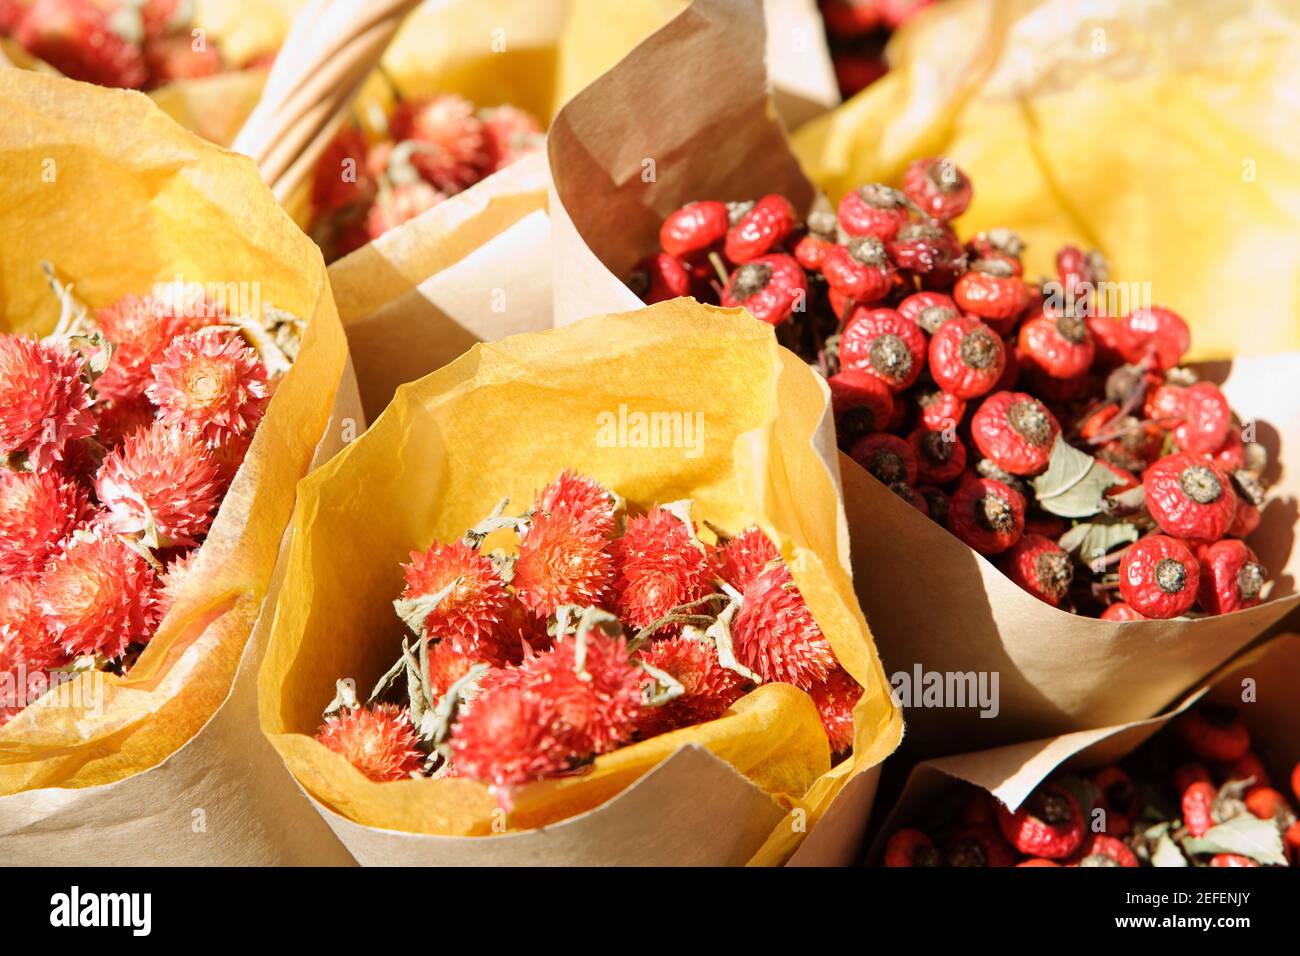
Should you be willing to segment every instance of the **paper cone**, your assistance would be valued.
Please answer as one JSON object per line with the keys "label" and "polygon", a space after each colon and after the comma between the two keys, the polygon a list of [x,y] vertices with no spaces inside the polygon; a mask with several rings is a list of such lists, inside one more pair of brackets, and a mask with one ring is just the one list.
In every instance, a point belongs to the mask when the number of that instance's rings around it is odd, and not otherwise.
{"label": "paper cone", "polygon": [[996,716],[982,719],[979,706],[907,708],[908,749],[926,755],[989,746],[1146,718],[1300,605],[1296,578],[1300,571],[1300,551],[1295,542],[1300,484],[1300,406],[1294,400],[1294,383],[1300,374],[1300,354],[1238,359],[1224,380],[1224,366],[1203,368],[1209,379],[1221,381],[1232,407],[1245,419],[1256,423],[1258,441],[1269,451],[1271,494],[1259,530],[1248,540],[1274,581],[1270,599],[1252,609],[1204,619],[1118,623],[1072,615],[1045,604],[1022,590],[986,559],[902,501],[844,455],[841,460],[858,596],[869,618],[889,675],[922,673],[996,675],[999,689]]}
{"label": "paper cone", "polygon": [[[256,722],[246,676],[256,664],[259,641],[249,642],[272,584],[280,540],[293,506],[295,484],[312,462],[361,427],[342,333],[319,253],[273,202],[248,160],[221,151],[177,127],[143,96],[15,70],[0,71],[0,103],[10,120],[0,130],[0,313],[3,330],[37,335],[53,328],[60,309],[39,268],[47,260],[89,306],[98,307],[174,280],[248,286],[262,300],[309,320],[297,360],[279,385],[177,602],[127,677],[103,676],[102,709],[72,708],[46,694],[0,730],[0,833],[16,858],[45,863],[54,858],[120,865],[171,862],[334,862],[342,858],[283,774],[248,779],[249,765],[272,769],[249,735]],[[75,691],[92,678],[84,674],[68,685],[76,701]],[[159,821],[166,821],[167,839],[157,839]]]}
{"label": "paper cone", "polygon": [[[1234,660],[1204,680],[1173,708],[1149,719],[1083,731],[1010,746],[927,761],[914,768],[898,800],[881,825],[867,855],[868,862],[879,862],[888,837],[901,828],[926,823],[935,805],[959,780],[983,788],[1014,811],[1054,770],[1085,771],[1119,761],[1166,727],[1172,719],[1203,698],[1237,707],[1250,730],[1254,749],[1281,768],[1292,768],[1300,759],[1300,714],[1294,706],[1294,689],[1300,681],[1300,634],[1288,633],[1277,637]],[[1256,696],[1252,702],[1243,702],[1244,681],[1249,681]]]}
{"label": "paper cone", "polygon": [[[589,774],[528,785],[515,794],[510,830],[539,831],[528,839],[492,838],[495,802],[481,783],[450,779],[374,783],[311,738],[338,679],[349,675],[365,686],[389,667],[402,631],[390,604],[402,586],[399,564],[412,549],[458,536],[507,493],[519,504],[566,466],[592,475],[640,505],[690,496],[698,517],[736,530],[756,522],[780,544],[800,588],[843,665],[867,689],[855,712],[855,757],[836,771],[839,781],[871,768],[896,746],[901,729],[851,589],[824,387],[806,366],[776,346],[771,330],[737,310],[717,310],[680,299],[631,314],[597,317],[569,328],[481,345],[443,370],[399,390],[387,412],[340,456],[301,484],[288,576],[260,680],[262,726],[302,786],[322,805],[337,834],[363,862],[527,862],[544,832],[552,863],[620,859],[617,845],[641,846],[667,836],[647,833],[639,808],[684,800],[702,805],[686,811],[653,861],[733,863],[772,843],[773,825],[786,856],[820,815],[828,761],[827,743],[809,698],[785,684],[763,685],[716,721],[657,737],[600,757]],[[596,440],[597,415],[621,405],[644,410],[679,410],[703,415],[706,438],[695,458],[678,449],[601,447]],[[591,833],[619,833],[592,846]],[[708,801],[690,801],[688,794],[708,790]]]}

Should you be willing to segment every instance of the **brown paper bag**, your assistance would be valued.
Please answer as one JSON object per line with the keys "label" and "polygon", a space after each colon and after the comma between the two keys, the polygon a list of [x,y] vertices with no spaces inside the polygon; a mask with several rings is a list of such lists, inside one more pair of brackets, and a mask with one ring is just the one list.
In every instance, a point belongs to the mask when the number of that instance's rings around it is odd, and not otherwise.
{"label": "brown paper bag", "polygon": [[[738,310],[720,310],[681,300],[622,315],[600,316],[567,328],[480,345],[448,367],[402,389],[386,413],[343,454],[301,484],[288,575],[259,683],[263,729],[346,846],[364,863],[737,863],[747,861],[782,832],[761,862],[783,859],[821,813],[824,795],[879,763],[896,745],[902,729],[851,590],[825,387],[803,363],[777,347],[771,330]],[[529,784],[517,791],[508,835],[496,836],[495,802],[482,784],[454,778],[375,783],[310,738],[340,676],[367,685],[390,665],[399,629],[390,602],[400,588],[400,563],[410,550],[459,535],[505,494],[521,502],[566,466],[591,474],[639,504],[690,497],[700,515],[725,528],[761,524],[790,558],[795,579],[844,666],[865,689],[855,712],[854,757],[829,774],[826,739],[807,696],[782,684],[762,685],[718,720],[631,745],[597,759],[590,773]],[[708,435],[697,458],[655,449],[603,447],[594,437],[598,413],[618,406],[699,411]]]}
{"label": "brown paper bag", "polygon": [[0,130],[0,313],[3,330],[38,334],[53,328],[60,309],[38,266],[43,259],[74,281],[76,294],[93,308],[174,280],[253,285],[261,299],[309,320],[296,362],[281,381],[176,603],[127,677],[102,676],[102,707],[92,711],[60,703],[95,698],[75,695],[84,674],[67,685],[73,693],[40,697],[0,730],[0,829],[10,861],[45,862],[58,858],[99,864],[338,862],[346,859],[257,741],[250,677],[260,652],[260,637],[250,642],[274,583],[277,554],[300,475],[361,426],[345,344],[319,253],[278,208],[248,161],[204,143],[163,116],[146,97],[16,70],[0,71],[0,103],[10,120]]}
{"label": "brown paper bag", "polygon": [[[1209,676],[1173,707],[1149,719],[1092,729],[1000,748],[930,760],[913,769],[900,796],[874,838],[866,859],[872,864],[880,861],[887,838],[898,829],[927,822],[936,803],[960,780],[987,790],[1010,809],[1016,810],[1032,791],[1056,769],[1085,771],[1119,761],[1167,726],[1172,719],[1203,698],[1237,707],[1249,727],[1257,751],[1275,761],[1278,767],[1290,768],[1300,761],[1300,713],[1294,705],[1294,689],[1300,682],[1300,634],[1286,632],[1238,657]],[[1248,680],[1256,698],[1243,703],[1243,690]]]}
{"label": "brown paper bag", "polygon": [[998,681],[997,716],[982,719],[979,706],[907,708],[908,748],[922,754],[948,753],[960,747],[982,747],[1143,719],[1233,655],[1300,604],[1296,580],[1300,570],[1300,549],[1295,542],[1300,491],[1300,412],[1293,385],[1300,374],[1300,354],[1283,354],[1200,368],[1207,378],[1221,382],[1234,411],[1255,424],[1257,438],[1269,452],[1271,496],[1258,531],[1248,540],[1273,580],[1271,598],[1253,609],[1196,620],[1109,622],[1072,615],[1038,601],[942,527],[921,516],[843,455],[841,461],[855,567],[872,569],[854,576],[858,595],[868,615],[889,675],[906,674],[914,687],[917,668],[923,674],[987,676]]}

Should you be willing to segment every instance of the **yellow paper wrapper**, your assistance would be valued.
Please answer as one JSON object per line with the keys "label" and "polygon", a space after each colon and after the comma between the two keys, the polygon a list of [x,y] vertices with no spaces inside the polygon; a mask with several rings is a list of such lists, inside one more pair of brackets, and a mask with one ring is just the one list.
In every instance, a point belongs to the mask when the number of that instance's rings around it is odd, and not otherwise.
{"label": "yellow paper wrapper", "polygon": [[[493,833],[495,800],[481,783],[454,779],[374,783],[310,738],[341,676],[368,688],[398,655],[402,628],[391,607],[402,586],[399,564],[413,550],[458,537],[507,494],[518,508],[564,467],[590,474],[639,505],[691,497],[696,517],[735,531],[756,522],[778,542],[806,599],[844,666],[866,689],[856,712],[855,763],[873,765],[894,749],[902,732],[869,633],[853,596],[824,387],[806,366],[776,346],[772,330],[743,314],[678,300],[634,313],[596,317],[563,329],[482,344],[446,368],[401,389],[384,415],[340,456],[300,484],[287,578],[260,680],[262,726],[296,777],[361,862],[436,862],[466,850],[454,839]],[[527,785],[516,794],[511,833],[572,820],[574,840],[556,840],[549,863],[590,858],[592,844],[576,835],[614,832],[646,844],[630,811],[642,786],[670,802],[696,791],[693,757],[662,763],[686,745],[699,747],[743,775],[707,801],[714,809],[677,846],[700,843],[709,862],[744,862],[787,808],[809,819],[802,797],[828,769],[828,746],[810,699],[787,685],[767,685],[750,694],[719,720],[631,746],[599,758],[588,774]],[[618,416],[621,410],[688,414],[704,424],[698,452],[683,448],[601,447],[602,413]],[[721,846],[713,841],[708,817],[730,814],[757,791],[768,810],[758,831]],[[508,841],[475,840],[476,862],[514,862]],[[664,846],[653,857],[670,863],[672,848]]]}
{"label": "yellow paper wrapper", "polygon": [[[39,267],[46,260],[94,308],[177,279],[239,289],[309,321],[296,362],[281,381],[200,553],[196,568],[151,642],[126,677],[102,675],[102,709],[73,708],[46,694],[0,730],[0,829],[7,836],[49,826],[47,815],[75,797],[66,791],[119,793],[132,777],[164,763],[203,728],[231,691],[233,677],[270,584],[282,533],[292,510],[295,486],[319,445],[340,439],[326,430],[333,405],[356,427],[354,387],[346,373],[346,346],[318,250],[277,207],[249,161],[209,145],[175,125],[141,94],[109,90],[19,70],[0,70],[0,105],[7,116],[0,138],[0,330],[39,335],[53,328],[60,309]],[[224,801],[258,815],[242,802],[247,766],[238,750],[224,763],[189,768],[189,782],[207,784],[209,804],[185,803],[183,813]],[[165,811],[138,799],[134,817],[120,805],[117,816],[96,816],[80,824],[122,832]],[[71,700],[95,700],[90,674],[71,683]],[[246,707],[242,727],[227,728],[226,744],[246,740],[253,713]],[[208,846],[230,849],[239,837],[226,832],[211,836]],[[173,859],[187,856],[175,843],[157,843]]]}
{"label": "yellow paper wrapper", "polygon": [[[1294,689],[1300,681],[1300,634],[1284,633],[1245,653],[1211,674],[1175,705],[1150,719],[1092,729],[1000,748],[928,761],[913,768],[901,795],[879,829],[866,858],[870,863],[880,863],[888,836],[905,826],[924,826],[933,816],[934,806],[960,781],[982,787],[1014,811],[1053,771],[1084,772],[1119,761],[1166,727],[1171,720],[1204,698],[1237,709],[1252,733],[1252,749],[1272,766],[1287,771],[1300,760],[1300,712],[1294,705]],[[1248,701],[1243,695],[1247,688],[1255,696]]]}
{"label": "yellow paper wrapper", "polygon": [[1054,275],[1054,252],[1067,241],[1105,253],[1113,282],[1149,284],[1152,299],[1183,314],[1193,326],[1193,359],[1300,349],[1300,147],[1294,132],[1300,117],[1294,66],[1300,58],[1300,11],[1294,3],[1248,2],[1229,6],[1148,0],[1102,5],[1053,0],[955,0],[935,5],[897,34],[888,50],[891,72],[840,108],[806,125],[793,140],[805,170],[836,201],[848,190],[873,181],[896,183],[910,160],[923,155],[949,156],[974,180],[974,201],[956,225],[963,236],[1000,225],[1017,231],[1026,242],[1025,275]]}

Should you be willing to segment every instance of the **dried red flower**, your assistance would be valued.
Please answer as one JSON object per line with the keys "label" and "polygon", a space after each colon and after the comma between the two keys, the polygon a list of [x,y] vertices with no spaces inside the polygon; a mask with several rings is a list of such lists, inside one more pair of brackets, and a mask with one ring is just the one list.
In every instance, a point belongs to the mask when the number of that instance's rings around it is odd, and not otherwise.
{"label": "dried red flower", "polygon": [[602,606],[608,602],[616,570],[604,532],[565,508],[551,512],[535,512],[527,530],[521,537],[512,581],[517,597],[526,608],[543,617],[553,614],[561,605]]}
{"label": "dried red flower", "polygon": [[614,585],[619,616],[633,628],[639,629],[664,616],[673,608],[701,598],[712,590],[709,558],[705,549],[682,519],[667,509],[656,507],[647,514],[630,518],[624,535],[612,544],[618,574]]}
{"label": "dried red flower", "polygon": [[62,542],[76,527],[89,519],[93,512],[86,492],[77,483],[66,480],[55,472],[12,472],[0,470],[0,575],[24,576],[38,574],[58,551]]}
{"label": "dried red flower", "polygon": [[160,359],[153,367],[153,380],[146,390],[147,397],[159,408],[158,419],[165,424],[178,426],[198,436],[211,448],[219,448],[252,432],[264,414],[269,398],[266,370],[255,352],[244,344],[240,337],[215,331],[202,331],[175,338],[164,350]]}
{"label": "dried red flower", "polygon": [[82,360],[66,348],[11,334],[0,334],[0,455],[25,456],[35,470],[45,471],[64,459],[67,444],[93,435],[95,428],[91,397],[82,375]]}
{"label": "dried red flower", "polygon": [[314,737],[318,742],[343,757],[369,779],[379,782],[400,780],[419,772],[426,758],[418,748],[418,741],[407,711],[392,705],[380,704],[370,708],[346,709],[327,717]]}

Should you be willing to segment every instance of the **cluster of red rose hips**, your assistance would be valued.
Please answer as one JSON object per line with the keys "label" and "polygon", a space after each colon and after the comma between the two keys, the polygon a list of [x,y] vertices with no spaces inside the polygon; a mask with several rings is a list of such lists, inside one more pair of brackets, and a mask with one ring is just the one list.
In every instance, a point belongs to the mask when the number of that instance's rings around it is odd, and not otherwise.
{"label": "cluster of red rose hips", "polygon": [[890,34],[936,0],[819,0],[819,7],[826,28],[833,65],[841,95],[846,98],[853,96],[887,72],[888,66],[883,52]]}
{"label": "cluster of red rose hips", "polygon": [[1217,615],[1258,604],[1265,580],[1260,562],[1242,539],[1259,526],[1266,455],[1237,422],[1220,388],[1178,365],[1191,344],[1187,324],[1171,310],[1151,305],[1111,317],[1098,291],[1106,273],[1101,257],[1067,246],[1058,253],[1056,278],[1033,285],[1023,278],[1021,241],[1006,229],[979,233],[963,245],[951,224],[973,197],[969,178],[949,160],[923,159],[909,165],[901,189],[874,183],[845,194],[836,213],[815,210],[802,225],[786,198],[772,194],[751,203],[693,202],[669,214],[659,232],[661,251],[644,258],[631,282],[651,302],[683,295],[745,309],[775,327],[780,341],[812,363],[829,379],[840,444],[871,474],[984,556],[997,556],[1007,576],[1048,604],[1113,620],[1178,617],[1194,610]]}
{"label": "cluster of red rose hips", "polygon": [[[685,501],[654,507],[644,514],[626,515],[622,500],[593,479],[565,471],[537,495],[530,510],[518,517],[504,515],[506,502],[459,540],[412,554],[397,612],[418,637],[363,702],[343,683],[316,738],[373,780],[386,781],[421,775],[462,777],[486,782],[507,805],[512,786],[577,770],[599,755],[642,739],[718,718],[754,685],[775,681],[787,682],[811,694],[835,753],[852,747],[853,710],[862,690],[839,664],[773,543],[755,526],[732,538],[693,523]],[[516,537],[516,549],[484,551],[484,541],[499,530]]]}
{"label": "cluster of red rose hips", "polygon": [[445,93],[398,102],[383,135],[374,140],[355,125],[346,125],[317,162],[312,185],[310,234],[331,261],[352,251],[540,148],[545,135],[534,116],[509,104],[475,111],[473,104],[455,94]]}
{"label": "cluster of red rose hips", "polygon": [[[1265,762],[1252,749],[1250,732],[1234,709],[1206,703],[1176,718],[1171,728],[1118,765],[1107,765],[1084,777],[1061,775],[1039,785],[1014,814],[983,789],[965,786],[951,794],[957,800],[944,822],[923,830],[908,827],[891,834],[882,861],[889,867],[946,866],[1003,867],[1086,866],[1200,866],[1223,867],[1293,866],[1300,862],[1300,825],[1288,797],[1274,786]],[[1292,770],[1290,783],[1296,800],[1300,802],[1300,763]]]}
{"label": "cluster of red rose hips", "polygon": [[0,334],[0,680],[10,693],[0,700],[0,726],[50,687],[52,672],[92,668],[123,672],[152,637],[185,580],[264,413],[276,381],[294,353],[300,323],[283,312],[251,334],[247,318],[226,316],[200,294],[129,295],[92,315],[74,302],[68,288],[58,285],[68,321],[46,339]]}
{"label": "cluster of red rose hips", "polygon": [[227,67],[215,41],[192,32],[193,5],[182,0],[0,0],[0,35],[10,36],[26,51],[71,78],[114,88],[151,89],[179,80],[197,78],[219,73]]}

